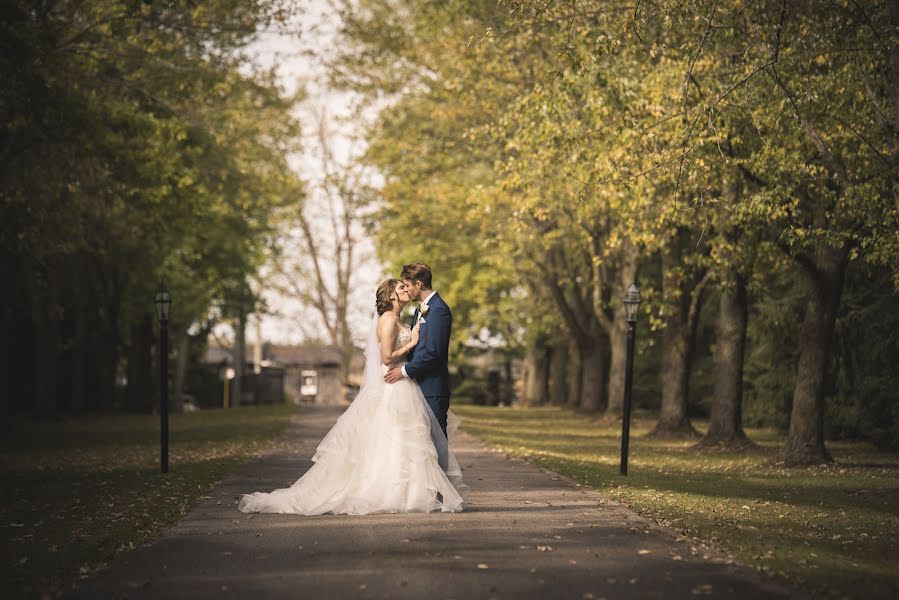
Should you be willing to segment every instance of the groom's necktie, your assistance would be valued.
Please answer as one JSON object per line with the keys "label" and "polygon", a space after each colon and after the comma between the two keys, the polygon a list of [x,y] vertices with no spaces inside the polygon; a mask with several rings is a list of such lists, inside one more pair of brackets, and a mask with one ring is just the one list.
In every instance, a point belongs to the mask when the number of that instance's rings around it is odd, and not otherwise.
{"label": "groom's necktie", "polygon": [[417,306],[414,312],[413,317],[412,327],[413,327],[418,323],[419,313],[419,309]]}

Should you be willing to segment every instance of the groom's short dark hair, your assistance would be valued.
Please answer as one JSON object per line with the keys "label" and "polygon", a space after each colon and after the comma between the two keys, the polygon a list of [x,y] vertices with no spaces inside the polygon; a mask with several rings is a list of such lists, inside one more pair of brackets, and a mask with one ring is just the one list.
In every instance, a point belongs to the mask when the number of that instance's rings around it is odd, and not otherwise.
{"label": "groom's short dark hair", "polygon": [[404,265],[402,272],[402,278],[411,280],[412,281],[419,281],[426,287],[431,289],[432,285],[432,274],[429,266],[420,262]]}

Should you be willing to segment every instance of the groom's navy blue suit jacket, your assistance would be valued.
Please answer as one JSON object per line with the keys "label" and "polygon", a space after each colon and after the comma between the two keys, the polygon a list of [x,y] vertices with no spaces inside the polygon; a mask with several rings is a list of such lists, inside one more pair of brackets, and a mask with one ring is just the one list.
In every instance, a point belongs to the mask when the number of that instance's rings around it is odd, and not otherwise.
{"label": "groom's navy blue suit jacket", "polygon": [[[404,366],[408,376],[417,381],[425,397],[450,396],[448,365],[448,356],[449,342],[452,324],[452,315],[448,306],[436,292],[428,302],[428,311],[419,330],[419,344],[408,353],[409,362]],[[417,308],[413,320],[413,326],[420,312]]]}

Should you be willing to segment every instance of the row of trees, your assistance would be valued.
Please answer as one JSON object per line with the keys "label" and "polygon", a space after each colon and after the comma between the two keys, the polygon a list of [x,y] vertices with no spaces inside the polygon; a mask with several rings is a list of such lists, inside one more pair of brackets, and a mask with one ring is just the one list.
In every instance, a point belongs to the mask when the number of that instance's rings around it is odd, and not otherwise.
{"label": "row of trees", "polygon": [[[278,220],[301,204],[304,189],[285,163],[298,138],[298,124],[289,113],[295,99],[282,97],[270,73],[255,72],[243,50],[259,29],[276,28],[287,20],[289,4],[273,0],[174,2],[62,1],[22,1],[4,2],[1,15],[0,92],[0,273],[5,285],[0,323],[3,408],[48,415],[121,405],[134,410],[150,410],[155,396],[153,295],[160,280],[165,280],[174,298],[172,318],[176,395],[182,389],[188,356],[204,345],[206,334],[217,319],[234,318],[242,323],[255,304],[252,278],[274,247]],[[126,381],[123,398],[116,393]]]}
{"label": "row of trees", "polygon": [[793,465],[825,461],[826,414],[850,413],[841,423],[895,444],[899,433],[899,400],[895,395],[899,349],[891,329],[853,330],[873,315],[885,326],[896,325],[899,268],[899,3],[687,0],[630,2],[465,1],[361,0],[344,3],[342,35],[349,46],[332,64],[335,83],[389,105],[370,132],[367,160],[384,173],[384,209],[378,235],[382,254],[397,263],[425,256],[439,274],[437,284],[472,337],[486,330],[523,349],[527,364],[523,402],[564,404],[617,417],[621,410],[626,330],[620,300],[631,281],[639,281],[650,335],[642,337],[638,391],[645,404],[661,408],[654,435],[694,435],[689,409],[699,383],[710,400],[710,429],[703,443],[746,445],[742,415],[747,391],[757,402],[756,413],[787,411],[790,428],[782,457]]}

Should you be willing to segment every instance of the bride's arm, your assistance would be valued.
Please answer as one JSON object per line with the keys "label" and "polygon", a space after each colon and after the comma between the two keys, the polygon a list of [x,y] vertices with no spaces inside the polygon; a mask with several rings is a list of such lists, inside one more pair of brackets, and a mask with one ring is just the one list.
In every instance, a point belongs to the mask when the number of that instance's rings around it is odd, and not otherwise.
{"label": "bride's arm", "polygon": [[406,344],[395,351],[393,349],[393,342],[396,336],[397,330],[399,325],[396,316],[392,313],[388,312],[381,316],[378,323],[378,338],[380,354],[380,358],[383,365],[390,365],[394,360],[407,354],[415,345],[414,340]]}

